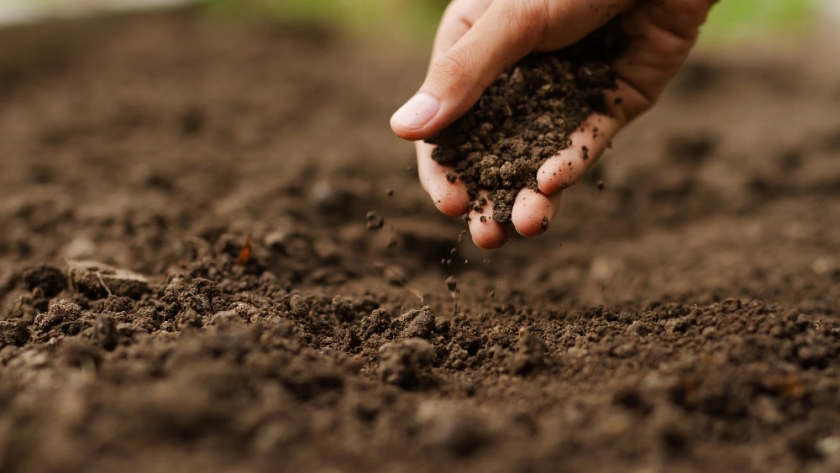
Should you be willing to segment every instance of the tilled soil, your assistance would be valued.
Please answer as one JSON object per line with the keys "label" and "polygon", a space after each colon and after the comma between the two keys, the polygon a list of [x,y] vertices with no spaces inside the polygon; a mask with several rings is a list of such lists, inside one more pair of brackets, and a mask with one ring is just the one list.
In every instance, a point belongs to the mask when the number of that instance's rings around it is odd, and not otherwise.
{"label": "tilled soil", "polygon": [[322,31],[221,26],[186,11],[0,31],[0,229],[0,471],[172,471],[836,471],[840,466],[840,246],[840,72],[823,45],[785,53],[754,50],[694,57],[657,109],[626,131],[584,181],[565,193],[562,211],[548,235],[532,241],[515,239],[502,251],[487,254],[458,239],[464,223],[438,215],[416,181],[410,146],[390,136],[386,119],[422,77],[426,55],[384,46],[360,45]]}

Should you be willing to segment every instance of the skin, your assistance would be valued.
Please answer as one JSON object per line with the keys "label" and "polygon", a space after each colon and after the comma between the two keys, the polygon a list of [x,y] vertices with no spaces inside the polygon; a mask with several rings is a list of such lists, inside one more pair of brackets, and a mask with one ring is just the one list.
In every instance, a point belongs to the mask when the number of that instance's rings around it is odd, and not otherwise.
{"label": "skin", "polygon": [[[391,127],[398,136],[416,142],[419,181],[442,213],[458,217],[466,212],[469,199],[465,185],[460,181],[451,184],[445,177],[449,170],[431,159],[432,146],[422,142],[450,124],[472,107],[489,84],[505,69],[530,53],[558,50],[576,42],[617,15],[631,42],[626,54],[615,63],[619,75],[618,90],[607,94],[609,113],[591,115],[572,139],[572,146],[546,161],[538,172],[539,193],[525,188],[517,196],[512,215],[512,224],[521,235],[531,238],[544,232],[543,218],[552,221],[558,211],[561,191],[577,182],[602,153],[617,133],[632,120],[652,107],[695,45],[699,30],[716,0],[453,0],[444,14],[434,43],[431,63],[426,78],[418,93],[391,118]],[[497,249],[508,240],[508,227],[489,219],[482,223],[477,212],[471,211],[469,227],[475,245],[485,249]],[[491,214],[492,203],[488,203],[484,215]],[[590,159],[582,159],[585,146]]]}

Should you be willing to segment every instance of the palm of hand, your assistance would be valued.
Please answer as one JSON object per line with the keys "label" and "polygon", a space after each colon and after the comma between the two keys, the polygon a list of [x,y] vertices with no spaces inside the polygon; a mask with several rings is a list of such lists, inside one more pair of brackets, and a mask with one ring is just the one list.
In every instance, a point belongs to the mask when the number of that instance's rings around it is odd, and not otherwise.
{"label": "palm of hand", "polygon": [[[412,140],[422,140],[438,132],[468,110],[475,103],[489,83],[504,69],[531,52],[556,50],[575,42],[619,13],[624,16],[619,20],[631,40],[627,52],[614,66],[619,75],[618,90],[607,93],[608,113],[592,115],[572,137],[572,145],[546,161],[538,172],[539,192],[524,188],[518,195],[512,213],[512,224],[521,235],[529,237],[543,233],[557,212],[562,190],[576,182],[604,151],[610,141],[626,124],[652,106],[685,59],[696,41],[698,31],[715,0],[574,0],[570,1],[454,0],[445,14],[438,32],[429,73],[420,93],[392,117],[392,127],[399,136]],[[453,217],[466,213],[469,196],[462,181],[450,182],[445,176],[451,171],[431,158],[433,146],[416,141],[419,179],[440,211]],[[481,220],[475,210],[470,210],[469,226],[474,241],[480,248],[495,249],[507,242],[508,227],[489,219]],[[492,201],[483,212],[492,213]],[[417,111],[418,100],[424,106]]]}

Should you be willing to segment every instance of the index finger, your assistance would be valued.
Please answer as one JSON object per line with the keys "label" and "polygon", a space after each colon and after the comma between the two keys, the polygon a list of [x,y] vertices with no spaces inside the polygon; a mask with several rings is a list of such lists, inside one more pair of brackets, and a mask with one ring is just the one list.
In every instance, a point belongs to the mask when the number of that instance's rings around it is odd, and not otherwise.
{"label": "index finger", "polygon": [[432,53],[432,61],[455,45],[469,30],[482,15],[486,12],[493,0],[453,0],[446,9],[442,17],[434,42]]}

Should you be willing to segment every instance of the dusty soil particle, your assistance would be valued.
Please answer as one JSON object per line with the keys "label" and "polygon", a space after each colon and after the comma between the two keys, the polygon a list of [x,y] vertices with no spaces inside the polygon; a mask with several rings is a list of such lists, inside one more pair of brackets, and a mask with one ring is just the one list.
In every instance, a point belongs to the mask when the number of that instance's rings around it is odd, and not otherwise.
{"label": "dusty soil particle", "polygon": [[107,350],[111,350],[115,348],[118,342],[119,335],[117,329],[117,324],[113,317],[108,314],[100,314],[95,321],[95,327],[97,340],[101,347]]}
{"label": "dusty soil particle", "polygon": [[366,215],[366,228],[369,230],[378,230],[383,228],[385,222],[383,217],[378,213],[373,211],[369,211]]}
{"label": "dusty soil particle", "polygon": [[175,319],[176,327],[180,330],[186,330],[190,328],[199,328],[203,325],[203,321],[200,315],[192,308],[188,308],[178,314]]}
{"label": "dusty soil particle", "polygon": [[138,298],[148,290],[148,282],[144,276],[128,270],[115,268],[105,264],[91,261],[72,261],[68,263],[68,275],[73,284],[77,286],[79,291],[94,299],[107,297],[113,295]]}
{"label": "dusty soil particle", "polygon": [[333,298],[331,303],[333,312],[340,321],[345,322],[352,321],[356,316],[356,311],[351,299],[338,295]]}
{"label": "dusty soil particle", "polygon": [[31,291],[39,288],[45,297],[54,297],[67,287],[67,276],[59,269],[55,267],[47,265],[41,265],[36,267],[25,269],[21,275],[25,288]]}
{"label": "dusty soil particle", "polygon": [[[453,167],[457,174],[448,173],[446,178],[453,182],[457,177],[466,183],[471,198],[478,201],[480,190],[488,190],[494,205],[492,218],[502,224],[510,223],[510,210],[521,188],[537,189],[536,172],[545,160],[570,145],[570,136],[591,113],[605,111],[604,90],[617,88],[612,63],[624,49],[626,41],[617,24],[611,23],[576,45],[556,53],[530,55],[504,73],[489,86],[475,106],[457,121],[427,141],[438,146],[433,153],[433,158],[441,164]],[[588,160],[588,150],[584,149],[584,157]]]}
{"label": "dusty soil particle", "polygon": [[544,366],[545,360],[546,347],[545,343],[541,338],[525,328],[519,329],[519,338],[517,342],[516,351],[511,360],[510,365],[510,370],[512,374],[523,375],[530,373]]}
{"label": "dusty soil particle", "polygon": [[484,419],[464,406],[445,402],[427,402],[418,407],[417,420],[420,425],[420,437],[422,442],[429,447],[442,450],[457,457],[467,457],[473,455],[481,448],[488,445],[492,439]]}
{"label": "dusty soil particle", "polygon": [[419,338],[428,339],[435,327],[435,317],[430,307],[426,306],[418,310],[413,310],[401,316],[399,321],[405,328],[402,335],[406,338]]}
{"label": "dusty soil particle", "polygon": [[295,294],[290,298],[289,302],[289,306],[290,312],[292,316],[298,318],[302,318],[306,317],[309,313],[311,308],[309,303],[302,295]]}
{"label": "dusty soil particle", "polygon": [[385,332],[391,325],[391,317],[389,313],[382,309],[376,309],[371,312],[372,313],[361,320],[361,326],[365,331],[365,335],[369,336],[372,334],[380,334]]}
{"label": "dusty soil particle", "polygon": [[102,353],[94,347],[84,343],[75,342],[71,342],[62,346],[59,355],[65,364],[69,366],[85,370],[98,369],[102,361]]}
{"label": "dusty soil particle", "polygon": [[77,321],[82,317],[82,309],[79,305],[67,300],[61,300],[52,304],[47,312],[39,315],[35,319],[33,325],[34,330],[42,334],[49,333],[52,329],[61,327],[66,328]]}
{"label": "dusty soil particle", "polygon": [[411,338],[384,344],[379,350],[380,357],[379,370],[380,376],[385,382],[405,388],[412,388],[419,384],[427,370],[435,360],[435,347],[427,341],[419,338]]}
{"label": "dusty soil particle", "polygon": [[30,340],[30,334],[27,321],[18,319],[14,319],[10,320],[0,320],[0,346],[6,347],[7,346],[23,346]]}

